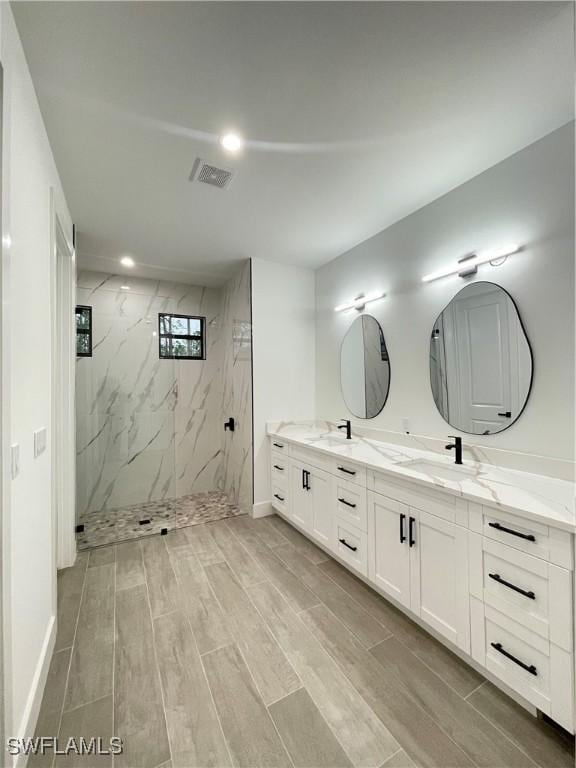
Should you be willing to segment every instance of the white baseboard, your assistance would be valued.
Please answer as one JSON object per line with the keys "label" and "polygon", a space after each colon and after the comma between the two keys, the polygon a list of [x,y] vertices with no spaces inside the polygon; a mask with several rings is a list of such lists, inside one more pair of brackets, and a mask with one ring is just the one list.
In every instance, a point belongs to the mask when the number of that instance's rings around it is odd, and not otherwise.
{"label": "white baseboard", "polygon": [[260,518],[268,516],[275,514],[275,511],[270,501],[265,502],[260,502],[253,505],[252,514],[252,518]]}
{"label": "white baseboard", "polygon": [[[30,737],[34,735],[49,669],[56,640],[56,619],[53,615],[50,620],[37,664],[21,722],[17,733],[11,735],[21,738]],[[21,754],[13,758],[13,768],[24,768],[27,761],[27,756]]]}

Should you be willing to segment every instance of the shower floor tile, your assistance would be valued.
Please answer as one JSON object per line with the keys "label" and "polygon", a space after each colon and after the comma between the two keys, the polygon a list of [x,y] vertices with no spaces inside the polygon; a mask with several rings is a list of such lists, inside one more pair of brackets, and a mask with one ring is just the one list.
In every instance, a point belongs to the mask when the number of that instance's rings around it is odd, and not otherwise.
{"label": "shower floor tile", "polygon": [[77,534],[78,549],[83,550],[123,541],[161,533],[164,528],[168,531],[237,516],[243,514],[242,510],[236,505],[230,502],[223,492],[207,492],[175,498],[143,503],[118,509],[92,512],[80,516],[78,523],[84,526],[84,530]]}

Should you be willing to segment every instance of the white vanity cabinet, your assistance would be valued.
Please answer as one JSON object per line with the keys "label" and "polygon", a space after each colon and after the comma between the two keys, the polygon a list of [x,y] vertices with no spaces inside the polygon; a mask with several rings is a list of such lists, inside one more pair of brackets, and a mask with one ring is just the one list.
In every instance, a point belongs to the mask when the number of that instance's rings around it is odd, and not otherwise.
{"label": "white vanity cabinet", "polygon": [[288,506],[290,475],[290,463],[286,455],[278,451],[278,449],[273,449],[271,455],[271,478],[272,504],[276,510],[286,515],[288,514]]}
{"label": "white vanity cabinet", "polygon": [[329,473],[312,465],[295,460],[290,462],[289,504],[288,516],[293,522],[323,545],[332,549],[333,535],[333,517],[331,511],[331,477]]}
{"label": "white vanity cabinet", "polygon": [[456,646],[468,653],[470,649],[469,593],[468,582],[468,532],[464,528],[423,511],[411,509],[415,529],[413,535],[413,561],[411,573],[411,609],[419,617]]}
{"label": "white vanity cabinet", "polygon": [[394,599],[409,609],[451,642],[466,652],[470,651],[468,569],[468,534],[466,529],[435,516],[370,491],[369,496],[369,515],[372,521],[369,542],[369,578]]}
{"label": "white vanity cabinet", "polygon": [[544,521],[466,499],[461,495],[392,471],[381,471],[354,460],[330,453],[296,441],[284,440],[271,437],[271,464],[272,506],[286,519],[435,634],[485,669],[486,673],[573,733],[575,729],[574,650],[574,534]]}
{"label": "white vanity cabinet", "polygon": [[571,534],[537,523],[471,503],[471,530],[469,534],[469,562],[471,605],[472,656],[475,660],[542,711],[568,730],[573,729],[575,695],[574,690],[573,622],[574,617],[573,572],[557,562],[572,566]]}
{"label": "white vanity cabinet", "polygon": [[370,492],[368,502],[371,533],[368,544],[369,552],[368,556],[369,560],[368,574],[371,581],[392,598],[407,608],[411,608],[410,576],[413,554],[408,542],[408,530],[410,511],[408,506],[392,499]]}

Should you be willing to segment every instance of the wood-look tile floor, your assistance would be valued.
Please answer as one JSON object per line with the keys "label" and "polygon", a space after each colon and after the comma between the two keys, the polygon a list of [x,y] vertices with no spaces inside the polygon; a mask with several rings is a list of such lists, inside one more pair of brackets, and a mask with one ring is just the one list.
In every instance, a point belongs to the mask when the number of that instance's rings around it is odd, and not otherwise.
{"label": "wood-look tile floor", "polygon": [[[112,760],[117,768],[261,767],[334,768],[349,766],[400,768],[415,766],[502,768],[574,768],[574,742],[524,711],[388,603],[279,518],[252,519],[239,517],[81,553],[75,566],[59,573],[58,633],[36,735],[84,738],[118,736],[124,740],[124,753]],[[59,757],[35,756],[29,765],[111,766],[112,757]]]}

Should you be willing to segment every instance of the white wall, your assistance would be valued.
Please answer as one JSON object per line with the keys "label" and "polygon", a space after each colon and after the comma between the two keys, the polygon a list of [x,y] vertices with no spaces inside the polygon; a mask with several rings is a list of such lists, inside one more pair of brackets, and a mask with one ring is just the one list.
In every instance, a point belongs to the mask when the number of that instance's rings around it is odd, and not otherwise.
{"label": "white wall", "polygon": [[390,356],[391,382],[388,402],[377,418],[356,423],[398,433],[402,432],[402,417],[409,417],[412,434],[443,439],[454,431],[440,416],[433,401],[429,378],[429,339],[434,320],[455,293],[467,283],[458,276],[423,284],[420,278],[475,250],[513,242],[521,243],[524,249],[500,267],[481,266],[476,279],[498,282],[515,298],[534,352],[534,376],[532,393],[522,417],[508,430],[493,436],[464,436],[465,443],[557,458],[567,473],[574,451],[574,137],[573,124],[569,124],[511,157],[368,240],[316,271],[317,322],[316,389],[317,417],[335,420],[349,415],[340,392],[340,343],[356,314],[335,313],[333,307],[362,293],[382,289],[388,296],[366,308],[382,325]]}
{"label": "white wall", "polygon": [[[8,491],[3,498],[4,549],[3,556],[5,627],[4,642],[8,673],[6,700],[7,736],[33,733],[43,683],[46,655],[50,652],[55,626],[55,589],[56,569],[54,559],[51,490],[51,226],[50,189],[54,188],[56,207],[67,236],[71,241],[71,221],[9,4],[0,3],[1,42],[0,56],[4,70],[4,136],[2,162],[3,186],[3,235],[11,238],[11,246],[2,248],[2,348],[3,383],[9,385],[10,393],[3,387],[3,414],[9,427],[2,436],[4,450],[13,442],[20,445],[21,474],[10,484],[6,460],[3,477]],[[48,428],[47,452],[33,459],[33,431],[41,427]]]}
{"label": "white wall", "polygon": [[252,258],[253,379],[254,410],[254,500],[257,512],[259,503],[262,510],[270,500],[269,467],[266,436],[266,421],[312,419],[314,415],[315,368],[314,271],[284,265]]}

